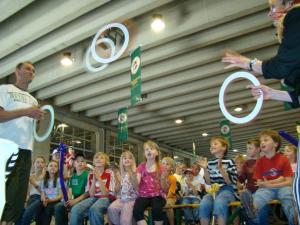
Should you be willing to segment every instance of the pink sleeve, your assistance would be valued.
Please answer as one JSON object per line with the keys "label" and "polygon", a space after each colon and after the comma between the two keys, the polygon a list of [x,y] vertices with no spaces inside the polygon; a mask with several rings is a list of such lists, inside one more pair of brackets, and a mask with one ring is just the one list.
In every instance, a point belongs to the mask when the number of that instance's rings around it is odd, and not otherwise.
{"label": "pink sleeve", "polygon": [[145,165],[146,164],[142,163],[137,167],[137,172],[141,174],[145,171]]}

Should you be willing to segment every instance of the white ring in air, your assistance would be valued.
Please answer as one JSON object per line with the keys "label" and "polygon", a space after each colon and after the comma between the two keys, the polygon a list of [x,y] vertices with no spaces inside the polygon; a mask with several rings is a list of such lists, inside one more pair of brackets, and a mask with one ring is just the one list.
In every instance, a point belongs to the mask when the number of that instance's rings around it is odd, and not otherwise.
{"label": "white ring in air", "polygon": [[[114,61],[120,57],[123,54],[127,47],[129,42],[129,33],[127,29],[123,24],[117,23],[111,23],[113,24],[109,24],[100,29],[93,39],[90,49],[93,57],[96,61],[105,64],[107,64]],[[113,27],[118,28],[124,33],[124,42],[121,48],[116,55],[113,55],[112,57],[106,58],[100,58],[96,52],[96,47],[97,41],[99,37],[104,31]]]}
{"label": "white ring in air", "polygon": [[48,128],[43,136],[38,136],[36,131],[37,121],[38,120],[34,120],[33,129],[33,134],[36,141],[41,142],[45,141],[49,136],[53,128],[54,124],[54,110],[52,106],[50,105],[45,105],[40,108],[42,110],[48,110],[50,114],[50,124]]}
{"label": "white ring in air", "polygon": [[237,117],[233,116],[228,112],[224,103],[224,96],[227,86],[234,80],[238,78],[243,78],[247,79],[253,83],[253,85],[257,86],[261,85],[257,78],[250,73],[244,72],[237,72],[230,75],[230,76],[226,78],[221,87],[219,94],[219,102],[220,108],[223,114],[226,118],[232,122],[237,124],[241,124],[249,122],[255,118],[258,114],[262,106],[263,102],[263,95],[262,91],[259,97],[258,96],[257,102],[254,109],[253,110],[250,114],[244,117]]}
{"label": "white ring in air", "polygon": [[[85,56],[86,66],[89,71],[94,72],[98,72],[104,69],[109,65],[107,64],[103,64],[103,65],[99,67],[95,67],[91,65],[90,61],[91,47],[89,47],[87,51]],[[111,57],[113,57],[115,53],[115,46],[112,40],[108,38],[102,38],[97,41],[97,44],[104,43],[108,44],[110,46],[111,50],[110,58]]]}

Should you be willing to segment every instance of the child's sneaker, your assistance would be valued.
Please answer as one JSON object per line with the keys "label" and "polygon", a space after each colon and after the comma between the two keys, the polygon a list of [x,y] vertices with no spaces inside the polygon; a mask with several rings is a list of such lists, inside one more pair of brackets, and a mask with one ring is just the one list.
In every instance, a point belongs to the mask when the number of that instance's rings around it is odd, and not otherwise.
{"label": "child's sneaker", "polygon": [[251,192],[250,192],[246,190],[240,193],[241,204],[244,209],[246,214],[248,218],[252,218],[251,219],[256,217],[256,209],[254,207],[253,202],[253,198]]}

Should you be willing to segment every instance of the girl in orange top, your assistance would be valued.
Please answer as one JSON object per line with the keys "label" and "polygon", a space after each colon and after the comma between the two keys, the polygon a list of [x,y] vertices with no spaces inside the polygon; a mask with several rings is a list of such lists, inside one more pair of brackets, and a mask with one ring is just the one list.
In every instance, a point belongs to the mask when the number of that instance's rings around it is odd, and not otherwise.
{"label": "girl in orange top", "polygon": [[[176,184],[177,180],[175,176],[173,175],[174,171],[174,162],[172,158],[170,157],[164,157],[162,160],[162,164],[165,170],[169,173],[168,178],[169,187],[166,199],[167,201],[166,206],[175,205],[176,201]],[[173,209],[167,209],[167,214],[168,220],[170,225],[174,225],[174,214]]]}

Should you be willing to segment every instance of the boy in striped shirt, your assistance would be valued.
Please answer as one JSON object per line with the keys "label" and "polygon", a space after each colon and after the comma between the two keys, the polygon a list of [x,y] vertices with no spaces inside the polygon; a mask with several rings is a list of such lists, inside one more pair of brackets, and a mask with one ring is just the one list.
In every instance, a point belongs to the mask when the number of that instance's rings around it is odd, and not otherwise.
{"label": "boy in striped shirt", "polygon": [[210,185],[213,184],[218,184],[219,188],[214,198],[210,193],[204,196],[200,203],[199,210],[199,214],[201,225],[209,225],[210,219],[212,213],[217,219],[217,223],[220,225],[225,225],[227,220],[228,214],[228,204],[231,202],[236,200],[237,194],[236,196],[237,189],[236,185],[237,181],[237,171],[236,166],[233,160],[226,157],[228,149],[228,143],[226,139],[222,137],[212,137],[210,144],[210,152],[215,158],[209,161],[205,158],[201,157],[197,160],[200,167],[204,169],[204,175],[206,184]]}

